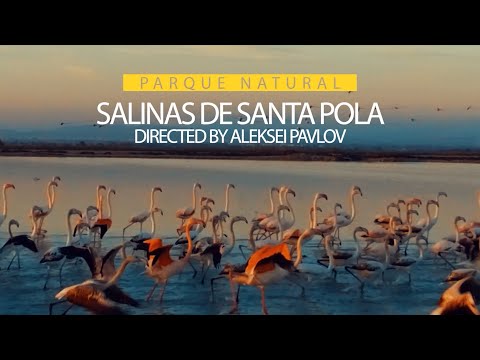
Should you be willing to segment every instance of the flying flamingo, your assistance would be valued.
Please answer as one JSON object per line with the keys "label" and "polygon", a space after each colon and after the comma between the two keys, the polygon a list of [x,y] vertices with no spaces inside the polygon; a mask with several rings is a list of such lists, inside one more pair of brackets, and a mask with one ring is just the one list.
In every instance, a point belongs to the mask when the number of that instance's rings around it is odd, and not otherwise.
{"label": "flying flamingo", "polygon": [[153,187],[151,191],[150,207],[149,210],[143,212],[135,216],[133,216],[129,219],[129,223],[124,229],[124,230],[130,226],[136,223],[140,223],[140,232],[144,231],[143,230],[143,224],[152,214],[152,212],[154,208],[154,195],[156,191],[162,192],[162,189],[159,187]]}
{"label": "flying flamingo", "polygon": [[233,296],[233,282],[239,285],[254,286],[260,289],[263,314],[268,315],[265,299],[265,286],[278,282],[283,279],[296,270],[292,261],[288,245],[284,243],[275,245],[267,245],[254,252],[245,264],[239,265],[226,264],[219,275],[227,275],[232,285],[232,296],[233,304],[231,313],[238,311],[238,291],[237,296]]}
{"label": "flying flamingo", "polygon": [[480,313],[475,305],[480,301],[480,284],[475,277],[467,277],[455,283],[443,292],[438,303],[438,307],[432,311],[431,315],[480,315]]}
{"label": "flying flamingo", "polygon": [[147,265],[147,269],[146,273],[155,280],[155,283],[147,297],[147,301],[150,299],[159,283],[164,284],[160,295],[160,301],[162,301],[163,297],[169,278],[182,272],[185,267],[189,262],[193,247],[192,240],[190,236],[190,229],[196,224],[206,224],[200,219],[191,217],[186,220],[186,234],[188,245],[185,256],[178,260],[173,260],[170,256],[170,250],[174,244],[159,247],[159,248],[149,253],[149,257]]}
{"label": "flying flamingo", "polygon": [[0,226],[2,225],[5,220],[7,216],[8,207],[7,204],[6,190],[10,188],[15,189],[15,187],[13,184],[7,183],[3,185],[3,212],[0,216]]}
{"label": "flying flamingo", "polygon": [[129,256],[122,261],[119,268],[111,278],[107,279],[89,279],[79,284],[67,287],[56,294],[55,297],[58,301],[50,304],[49,309],[50,316],[54,306],[68,301],[71,305],[63,314],[64,315],[75,305],[80,306],[96,314],[113,315],[124,314],[121,308],[116,305],[118,303],[129,303],[138,304],[135,300],[131,299],[127,294],[123,293],[116,284],[124,272],[129,263],[142,261],[139,257]]}
{"label": "flying flamingo", "polygon": [[197,183],[194,183],[192,193],[192,199],[193,207],[189,207],[178,209],[175,214],[177,218],[182,220],[181,225],[182,223],[182,226],[186,219],[187,219],[194,215],[196,209],[197,199],[196,192],[197,188],[202,190],[201,184]]}
{"label": "flying flamingo", "polygon": [[0,254],[4,253],[7,254],[14,250],[15,254],[7,268],[9,270],[15,258],[17,258],[18,268],[20,270],[20,258],[19,247],[22,246],[33,252],[38,252],[37,246],[33,240],[29,236],[25,235],[18,235],[14,236],[11,229],[12,225],[19,227],[19,224],[15,219],[10,219],[8,228],[10,237],[4,245],[0,249]]}

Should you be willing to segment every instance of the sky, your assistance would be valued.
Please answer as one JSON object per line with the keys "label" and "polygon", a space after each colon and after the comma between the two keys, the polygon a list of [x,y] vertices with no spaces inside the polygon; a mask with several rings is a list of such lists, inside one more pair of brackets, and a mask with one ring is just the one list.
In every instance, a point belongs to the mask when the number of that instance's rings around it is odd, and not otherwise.
{"label": "sky", "polygon": [[[406,120],[410,118],[449,121],[480,117],[480,46],[238,46],[234,45],[224,46],[139,46],[0,46],[0,128],[33,128],[63,121],[82,123],[93,123],[101,118],[96,109],[98,102],[187,101],[307,101],[312,104],[327,101],[337,102],[344,101],[365,103],[368,107],[376,100],[385,112],[386,122],[389,118]],[[122,93],[122,73],[358,73],[358,92],[350,94],[340,93]],[[466,111],[467,106],[472,106],[472,110]],[[444,109],[438,113],[437,107]]]}

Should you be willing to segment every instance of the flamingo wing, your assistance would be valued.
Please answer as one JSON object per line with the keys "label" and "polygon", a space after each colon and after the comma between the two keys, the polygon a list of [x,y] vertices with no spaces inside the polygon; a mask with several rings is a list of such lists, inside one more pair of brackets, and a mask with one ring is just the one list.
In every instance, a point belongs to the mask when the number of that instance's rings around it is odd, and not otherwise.
{"label": "flamingo wing", "polygon": [[149,254],[149,260],[151,256],[152,258],[151,267],[155,266],[156,265],[160,267],[164,267],[169,265],[170,264],[175,261],[170,257],[170,249],[174,246],[171,244],[169,245],[163,246],[156,249],[152,251],[149,251],[148,256]]}
{"label": "flamingo wing", "polygon": [[287,260],[291,261],[291,257],[289,249],[287,243],[282,243],[275,245],[266,245],[255,251],[249,258],[245,272],[248,274],[252,274],[256,267],[259,262],[272,256],[276,254],[280,254],[282,256]]}
{"label": "flamingo wing", "polygon": [[102,315],[123,315],[126,313],[116,305],[115,307],[115,303],[108,299],[103,292],[99,290],[93,285],[81,285],[73,288],[65,295],[66,299],[71,303],[84,308],[95,314]]}
{"label": "flamingo wing", "polygon": [[104,293],[107,298],[117,303],[129,305],[134,307],[138,307],[140,306],[139,302],[132,298],[127,294],[119,287],[116,285],[112,285],[104,290]]}

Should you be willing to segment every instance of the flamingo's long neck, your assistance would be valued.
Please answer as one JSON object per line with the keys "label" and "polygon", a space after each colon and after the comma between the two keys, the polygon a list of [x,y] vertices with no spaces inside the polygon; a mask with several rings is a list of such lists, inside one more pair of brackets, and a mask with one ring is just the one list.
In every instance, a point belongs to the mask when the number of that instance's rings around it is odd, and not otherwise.
{"label": "flamingo's long neck", "polygon": [[117,283],[120,278],[124,272],[128,264],[134,260],[131,258],[125,258],[122,262],[120,266],[112,278],[106,283],[105,288],[107,288]]}
{"label": "flamingo's long neck", "polygon": [[6,218],[8,209],[7,200],[6,189],[4,186],[3,191],[3,217]]}
{"label": "flamingo's long neck", "polygon": [[223,220],[222,218],[219,219],[220,233],[219,240],[221,241],[223,238],[224,233]]}
{"label": "flamingo's long neck", "polygon": [[178,261],[182,261],[185,265],[187,263],[191,255],[193,247],[192,241],[190,233],[192,225],[191,224],[187,224],[186,228],[186,232],[185,232],[188,244],[186,253],[184,257],[180,260]]}
{"label": "flamingo's long neck", "polygon": [[279,230],[279,239],[283,239],[283,227],[282,222],[280,218],[281,213],[283,209],[279,208],[277,211],[277,216],[279,220],[278,222]]}
{"label": "flamingo's long neck", "polygon": [[[293,209],[288,199],[288,194],[286,189],[285,194],[285,201],[287,206],[289,207],[291,215],[292,215],[292,226],[295,222],[295,214]],[[316,205],[315,208],[316,210]]]}
{"label": "flamingo's long neck", "polygon": [[230,226],[230,232],[231,236],[230,243],[228,249],[226,249],[224,250],[224,254],[227,252],[229,252],[234,248],[236,239],[235,236],[234,230],[233,226],[235,222],[233,221],[231,221]]}
{"label": "flamingo's long neck", "polygon": [[151,215],[151,236],[153,239],[154,235],[155,237],[156,227],[155,212],[152,212]]}
{"label": "flamingo's long neck", "polygon": [[390,212],[390,208],[393,207],[389,205],[388,207],[387,205],[387,215],[390,217],[392,217],[392,214]]}
{"label": "flamingo's long neck", "polygon": [[13,234],[11,228],[13,224],[11,223],[9,223],[8,229],[10,237],[11,239],[13,236]]}
{"label": "flamingo's long neck", "polygon": [[98,210],[98,216],[99,218],[103,218],[103,204],[101,200],[101,195],[100,193],[101,189],[98,185],[97,187],[96,200],[96,206]]}
{"label": "flamingo's long neck", "polygon": [[[55,187],[54,185],[50,185],[47,190],[47,196],[49,200],[49,210],[51,211],[53,209],[55,201]],[[50,195],[50,188],[51,190],[51,198]]]}
{"label": "flamingo's long neck", "polygon": [[271,188],[270,195],[270,203],[271,207],[270,208],[270,214],[273,214],[275,210],[274,205],[273,192],[276,190],[272,189]]}
{"label": "flamingo's long neck", "polygon": [[351,215],[351,221],[353,221],[355,217],[356,211],[354,196],[355,196],[355,192],[352,192],[350,197]]}
{"label": "flamingo's long neck", "polygon": [[299,266],[302,261],[302,244],[306,236],[309,235],[310,231],[310,229],[308,229],[304,231],[298,239],[297,242],[296,247],[297,257],[295,261],[294,266],[296,268]]}
{"label": "flamingo's long neck", "polygon": [[[439,204],[437,200],[438,205],[436,204],[432,204],[436,206],[434,217],[429,221],[428,225],[430,228],[434,226],[432,225],[435,225],[438,219],[439,213]],[[428,206],[427,208],[427,214],[428,212]]]}
{"label": "flamingo's long neck", "polygon": [[195,184],[192,191],[192,197],[193,209],[193,213],[195,212],[197,203],[196,198],[196,191],[197,187],[196,184]]}
{"label": "flamingo's long neck", "polygon": [[66,246],[70,246],[71,245],[73,236],[72,233],[71,218],[72,214],[68,214],[67,217],[67,227],[68,231],[67,236]]}
{"label": "flamingo's long neck", "polygon": [[[210,217],[210,213],[209,209],[205,207],[206,208],[202,208],[201,215],[201,219],[206,223],[208,223]],[[205,214],[207,215],[204,215]]]}
{"label": "flamingo's long neck", "polygon": [[228,184],[225,191],[225,197],[226,201],[225,205],[225,209],[224,211],[228,213],[229,209],[229,193],[230,187]]}
{"label": "flamingo's long neck", "polygon": [[313,209],[313,218],[312,216],[310,217],[311,221],[310,228],[315,228],[317,224],[317,214],[316,207],[319,196],[319,194],[316,194],[314,198],[312,207]]}
{"label": "flamingo's long neck", "polygon": [[[107,195],[107,199],[108,213],[107,218],[110,219],[112,218],[112,213],[111,196],[112,191],[109,191]],[[102,218],[101,215],[100,218]],[[153,213],[152,216],[153,218]]]}

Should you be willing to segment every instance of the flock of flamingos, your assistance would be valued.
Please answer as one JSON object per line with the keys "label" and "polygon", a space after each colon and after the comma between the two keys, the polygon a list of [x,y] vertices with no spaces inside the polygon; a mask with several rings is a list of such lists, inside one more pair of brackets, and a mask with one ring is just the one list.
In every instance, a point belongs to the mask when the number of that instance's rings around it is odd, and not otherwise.
{"label": "flock of flamingos", "polygon": [[[354,250],[342,248],[342,234],[355,218],[355,200],[363,195],[359,186],[352,186],[349,195],[350,202],[348,211],[337,202],[329,212],[322,208],[322,199],[329,200],[326,194],[314,193],[309,213],[309,228],[295,228],[295,213],[290,201],[297,195],[289,186],[273,187],[269,190],[270,209],[266,211],[258,211],[254,217],[249,219],[229,213],[229,193],[236,188],[233,184],[226,184],[224,208],[220,211],[213,211],[219,200],[201,196],[201,184],[194,183],[192,193],[192,206],[179,209],[174,213],[179,222],[178,237],[173,243],[167,244],[156,235],[156,215],[164,213],[156,204],[156,196],[163,191],[159,186],[150,191],[150,204],[147,210],[130,218],[123,229],[122,242],[105,253],[98,245],[112,225],[112,200],[115,190],[98,184],[96,191],[96,203],[83,211],[73,208],[68,211],[66,245],[49,248],[39,260],[47,267],[44,289],[48,287],[54,269],[62,286],[62,270],[66,262],[87,264],[92,277],[81,283],[64,288],[55,295],[56,302],[51,302],[49,312],[53,313],[55,305],[68,302],[70,306],[62,314],[67,313],[74,304],[97,314],[125,314],[125,306],[139,306],[138,302],[123,291],[117,284],[129,263],[142,262],[145,266],[145,274],[154,281],[146,300],[150,300],[157,286],[161,286],[159,297],[161,302],[170,279],[179,274],[187,267],[192,267],[195,278],[199,270],[202,284],[213,266],[218,271],[209,277],[213,297],[217,279],[227,279],[230,283],[232,303],[231,313],[238,312],[240,286],[252,286],[260,289],[262,312],[267,315],[265,288],[270,284],[287,281],[299,287],[303,295],[306,287],[312,280],[335,278],[340,270],[358,281],[361,293],[369,283],[382,282],[386,271],[394,271],[411,281],[411,269],[422,260],[427,251],[453,269],[446,280],[454,283],[442,295],[433,314],[480,314],[475,305],[480,301],[480,281],[476,279],[479,250],[480,222],[468,221],[458,215],[454,220],[455,233],[433,243],[429,243],[429,233],[438,220],[441,197],[448,195],[442,192],[425,203],[419,198],[401,199],[387,204],[385,214],[375,216],[370,227],[357,227],[353,230]],[[47,185],[47,206],[34,205],[29,211],[32,227],[31,235],[15,235],[12,227],[19,228],[19,223],[11,218],[8,223],[9,238],[0,250],[0,256],[13,255],[7,269],[16,261],[19,269],[21,252],[38,252],[37,244],[45,238],[44,219],[52,213],[55,201],[55,190],[62,180],[56,175]],[[227,262],[229,255],[236,244],[234,225],[238,222],[249,223],[248,245],[238,245],[245,260],[241,265]],[[315,262],[306,262],[301,249],[308,241],[316,245]],[[3,212],[0,216],[0,227],[7,220],[7,191],[16,187],[12,184],[3,184]],[[125,231],[134,225],[139,227],[139,234],[126,238]],[[416,245],[418,256],[407,254],[412,243]],[[144,224],[148,219],[152,225],[150,231],[144,231]],[[123,259],[119,267],[114,266],[117,255]]]}

